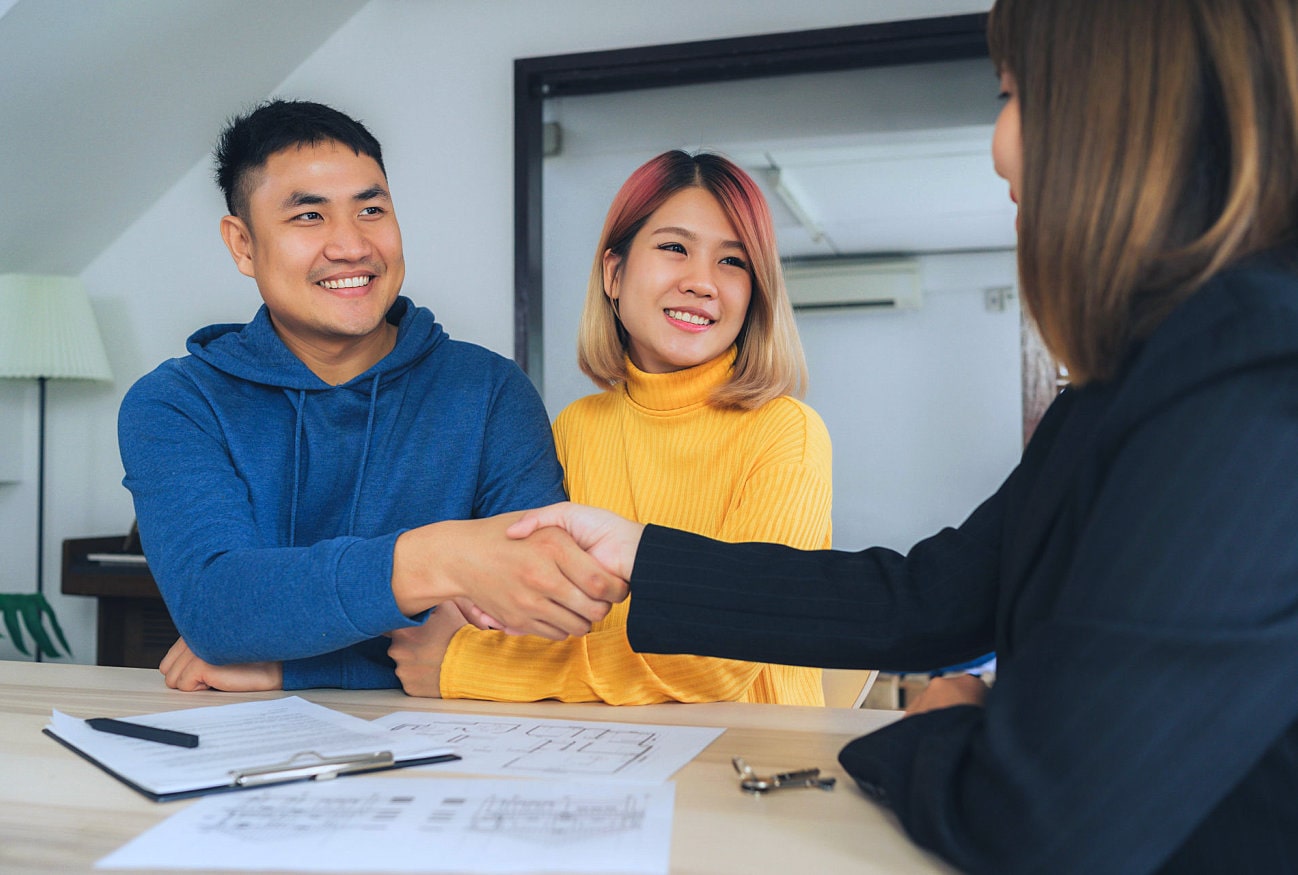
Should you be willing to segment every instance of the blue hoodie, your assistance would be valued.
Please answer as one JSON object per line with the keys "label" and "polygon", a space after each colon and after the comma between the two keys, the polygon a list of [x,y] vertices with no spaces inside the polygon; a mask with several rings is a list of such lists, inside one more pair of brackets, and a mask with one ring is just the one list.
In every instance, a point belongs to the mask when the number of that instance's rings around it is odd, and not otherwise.
{"label": "blue hoodie", "polygon": [[289,351],[275,333],[264,305],[251,323],[208,326],[188,338],[189,356],[165,362],[130,388],[119,411],[119,446],[149,565],[178,629],[195,654],[213,664],[283,660],[285,689],[325,686],[364,688],[399,686],[381,633],[422,622],[399,612],[391,588],[393,550],[398,534],[430,522],[488,516],[563,500],[562,480],[546,413],[531,383],[511,361],[478,346],[449,339],[430,311],[399,297],[387,316],[399,329],[394,349],[372,368],[339,387],[326,384]]}

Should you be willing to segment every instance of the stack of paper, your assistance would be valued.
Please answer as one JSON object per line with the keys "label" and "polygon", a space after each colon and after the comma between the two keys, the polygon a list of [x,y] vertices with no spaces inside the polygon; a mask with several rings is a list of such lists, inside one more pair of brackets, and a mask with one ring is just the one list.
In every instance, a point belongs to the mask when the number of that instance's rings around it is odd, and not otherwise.
{"label": "stack of paper", "polygon": [[[44,732],[153,800],[166,801],[273,783],[285,784],[204,799],[151,829],[99,862],[98,868],[263,870],[517,873],[545,871],[663,875],[669,866],[674,789],[668,778],[724,732],[715,728],[526,719],[497,715],[396,712],[371,723],[294,697],[143,715],[126,721],[199,736],[199,746],[187,748],[97,731],[83,720],[55,711]],[[504,779],[351,778],[340,782],[293,783],[302,780],[432,763],[449,763],[454,770]]]}

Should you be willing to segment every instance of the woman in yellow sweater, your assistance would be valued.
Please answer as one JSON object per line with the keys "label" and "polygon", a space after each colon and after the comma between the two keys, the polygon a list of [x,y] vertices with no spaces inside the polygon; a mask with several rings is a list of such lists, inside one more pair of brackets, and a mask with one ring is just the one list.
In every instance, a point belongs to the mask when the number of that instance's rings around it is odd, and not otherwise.
{"label": "woman in yellow sweater", "polygon": [[[829,436],[818,414],[798,400],[806,384],[806,367],[780,269],[769,210],[755,182],[733,163],[715,154],[670,151],[644,164],[625,182],[609,210],[593,267],[579,334],[579,366],[603,391],[570,404],[553,425],[570,499],[607,508],[633,520],[675,527],[723,540],[777,542],[808,550],[830,547],[831,453]],[[408,694],[511,701],[551,699],[632,704],[728,700],[823,705],[820,670],[681,655],[641,655],[630,650],[625,631],[628,602],[622,602],[586,636],[558,642],[468,626],[453,605],[441,605],[421,630],[402,630],[389,650]]]}

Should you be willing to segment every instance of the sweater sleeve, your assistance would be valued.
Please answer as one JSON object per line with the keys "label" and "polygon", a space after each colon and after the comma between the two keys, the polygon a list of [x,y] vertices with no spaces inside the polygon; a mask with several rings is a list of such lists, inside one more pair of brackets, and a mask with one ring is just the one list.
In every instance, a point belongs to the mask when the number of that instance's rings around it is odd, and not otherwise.
{"label": "sweater sleeve", "polygon": [[[669,701],[692,702],[744,700],[767,666],[761,663],[685,655],[639,654],[632,650],[626,635],[627,602],[623,602],[587,636],[555,642],[533,637],[517,637],[466,627],[454,636],[442,666],[441,689],[442,696],[508,701],[526,701],[552,698],[567,701],[602,701],[614,704],[645,704]],[[832,488],[830,440],[818,415],[801,404],[784,413],[752,463],[746,481],[733,495],[719,536],[724,540],[763,540],[809,549],[829,547]],[[812,704],[821,701],[819,671],[781,667],[781,685],[792,687],[799,703]],[[556,422],[561,458],[564,454],[564,427]]]}

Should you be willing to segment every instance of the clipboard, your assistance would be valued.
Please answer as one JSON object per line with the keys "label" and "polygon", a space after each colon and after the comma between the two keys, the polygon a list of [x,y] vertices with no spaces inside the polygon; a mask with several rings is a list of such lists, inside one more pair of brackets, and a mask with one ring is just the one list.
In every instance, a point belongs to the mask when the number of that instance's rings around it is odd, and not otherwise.
{"label": "clipboard", "polygon": [[[93,731],[83,721],[55,711],[43,733],[150,800],[164,802],[299,781],[328,780],[343,776],[455,761],[461,758],[448,748],[430,748],[425,740],[400,737],[361,719],[293,697],[202,708],[148,715],[148,723],[208,735],[216,747],[181,748]],[[299,751],[291,744],[313,739],[320,743]],[[261,744],[241,744],[240,732],[258,740]],[[348,739],[353,746],[339,753],[339,737]],[[284,745],[278,742],[277,731],[285,736]],[[243,754],[248,747],[256,748],[256,754]]]}
{"label": "clipboard", "polygon": [[232,772],[230,783],[169,792],[156,792],[143,786],[105,764],[56,734],[47,727],[41,732],[153,802],[177,801],[245,789],[299,781],[330,779],[344,775],[359,774],[415,766],[457,761],[462,758],[454,753],[443,753],[409,759],[396,760],[390,750],[332,757],[322,757],[312,751],[307,751],[284,763]]}

